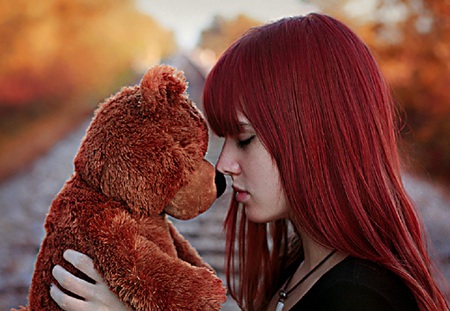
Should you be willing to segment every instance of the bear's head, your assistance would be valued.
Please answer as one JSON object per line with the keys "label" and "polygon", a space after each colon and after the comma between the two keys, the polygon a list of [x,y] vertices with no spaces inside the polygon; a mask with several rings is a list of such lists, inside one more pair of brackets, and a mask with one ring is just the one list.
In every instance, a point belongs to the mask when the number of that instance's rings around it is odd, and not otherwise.
{"label": "bear's head", "polygon": [[183,219],[190,219],[207,210],[215,200],[217,193],[215,182],[215,170],[212,164],[204,158],[208,147],[208,131],[206,123],[200,112],[186,94],[187,84],[182,73],[169,66],[161,65],[150,68],[142,79],[139,86],[126,87],[99,106],[82,142],[78,153],[75,158],[75,171],[87,183],[107,196],[126,203],[133,213],[139,213],[146,216],[159,214],[163,211],[176,218]]}

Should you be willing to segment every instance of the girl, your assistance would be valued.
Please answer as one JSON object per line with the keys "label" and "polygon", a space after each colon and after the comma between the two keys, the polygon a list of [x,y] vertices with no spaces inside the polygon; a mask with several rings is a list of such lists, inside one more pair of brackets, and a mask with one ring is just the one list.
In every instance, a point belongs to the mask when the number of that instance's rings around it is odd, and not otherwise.
{"label": "girl", "polygon": [[[372,55],[365,45],[349,28],[329,16],[313,13],[306,16],[287,18],[251,30],[231,46],[221,57],[208,76],[204,91],[204,109],[209,123],[214,133],[226,138],[216,169],[232,177],[234,194],[225,223],[227,234],[227,280],[229,293],[243,310],[448,310],[448,304],[432,274],[432,265],[426,250],[423,226],[402,184],[397,146],[398,129],[394,120],[395,108],[387,85]],[[92,263],[80,254],[68,251],[68,260],[97,280],[97,285],[85,284],[58,266],[54,272],[60,285],[84,297],[86,301],[76,300],[64,294],[54,285],[51,291],[55,300],[67,310],[98,310],[108,304],[123,307],[109,291],[92,267]],[[84,258],[85,264],[79,264],[79,258]]]}

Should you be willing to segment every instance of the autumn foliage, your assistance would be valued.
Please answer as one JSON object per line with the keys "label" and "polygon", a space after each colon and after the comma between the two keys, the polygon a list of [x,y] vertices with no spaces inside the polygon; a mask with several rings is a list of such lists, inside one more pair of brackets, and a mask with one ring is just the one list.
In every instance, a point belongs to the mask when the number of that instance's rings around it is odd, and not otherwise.
{"label": "autumn foliage", "polygon": [[162,29],[149,17],[137,12],[132,1],[98,0],[94,1],[82,0],[55,0],[37,1],[17,0],[13,1],[1,0],[0,7],[0,34],[2,41],[0,48],[0,107],[26,106],[36,102],[56,101],[60,104],[70,96],[103,91],[119,78],[121,73],[129,71],[138,60],[151,57],[154,62],[173,48],[173,41],[167,39],[171,34]]}
{"label": "autumn foliage", "polygon": [[[44,150],[53,143],[78,122],[88,117],[99,102],[122,86],[137,82],[135,77],[174,51],[175,47],[173,34],[160,26],[149,16],[139,12],[136,8],[133,0],[50,0],[40,1],[18,0],[0,0],[0,180],[4,175],[5,168],[10,171],[27,161],[17,161],[26,154]],[[50,131],[59,132],[59,136],[49,133]],[[32,159],[34,155],[29,155],[26,159]],[[32,149],[29,144],[37,144]]]}
{"label": "autumn foliage", "polygon": [[202,31],[200,39],[199,47],[203,49],[207,49],[214,52],[217,58],[236,40],[246,32],[249,28],[260,25],[262,22],[251,18],[245,15],[241,14],[232,18],[226,18],[220,15],[215,16],[210,26]]}
{"label": "autumn foliage", "polygon": [[[29,1],[25,0],[0,0],[0,130],[0,143],[4,134],[16,130],[15,117],[19,111],[31,118],[68,105],[90,105],[89,110],[102,98],[132,78],[133,69],[146,68],[174,50],[173,35],[159,26],[149,17],[136,11],[133,0],[68,0]],[[358,33],[374,52],[393,90],[404,124],[401,133],[406,143],[403,150],[410,160],[409,165],[417,171],[450,183],[450,48],[450,2],[446,0],[374,0],[364,4],[357,0],[330,1],[326,0],[309,0],[311,4],[316,5],[322,11],[342,20]],[[249,28],[263,23],[242,15],[233,18],[215,17],[211,26],[202,32],[199,47],[214,51],[217,57],[235,40]],[[373,6],[363,14],[355,12],[369,5]]]}

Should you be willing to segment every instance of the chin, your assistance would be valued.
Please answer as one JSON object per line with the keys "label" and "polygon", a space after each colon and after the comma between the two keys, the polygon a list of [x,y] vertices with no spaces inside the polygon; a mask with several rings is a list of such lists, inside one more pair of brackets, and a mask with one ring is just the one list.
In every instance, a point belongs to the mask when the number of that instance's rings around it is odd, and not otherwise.
{"label": "chin", "polygon": [[244,207],[245,212],[248,220],[254,223],[267,223],[286,218],[285,216],[279,215],[266,215],[260,212],[253,210],[250,208]]}

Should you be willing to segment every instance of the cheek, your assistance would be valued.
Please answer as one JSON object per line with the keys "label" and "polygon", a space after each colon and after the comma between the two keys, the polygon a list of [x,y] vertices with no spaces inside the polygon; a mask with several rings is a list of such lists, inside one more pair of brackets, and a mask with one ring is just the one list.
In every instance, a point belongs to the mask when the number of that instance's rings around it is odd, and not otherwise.
{"label": "cheek", "polygon": [[290,207],[289,209],[289,205],[290,206],[288,202],[284,191],[281,191],[280,197],[279,200],[280,204],[279,208],[280,212],[281,213],[283,217],[288,217]]}
{"label": "cheek", "polygon": [[268,182],[267,189],[271,194],[272,203],[276,206],[278,211],[282,214],[287,214],[288,208],[289,210],[287,197],[281,182],[280,175],[277,167],[274,162],[272,168],[270,171],[270,176],[266,176]]}
{"label": "cheek", "polygon": [[263,170],[260,169],[259,173],[254,177],[259,184],[260,192],[268,203],[269,201],[274,207],[276,206],[278,211],[280,209],[287,210],[287,200],[286,195],[281,183],[278,169],[274,166],[272,166],[271,169]]}

